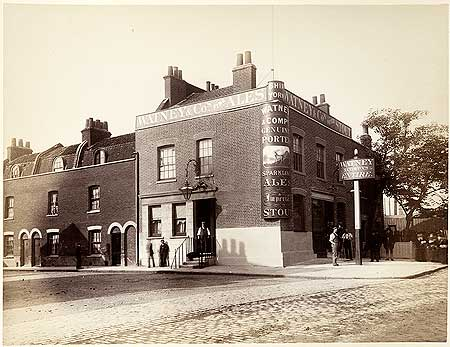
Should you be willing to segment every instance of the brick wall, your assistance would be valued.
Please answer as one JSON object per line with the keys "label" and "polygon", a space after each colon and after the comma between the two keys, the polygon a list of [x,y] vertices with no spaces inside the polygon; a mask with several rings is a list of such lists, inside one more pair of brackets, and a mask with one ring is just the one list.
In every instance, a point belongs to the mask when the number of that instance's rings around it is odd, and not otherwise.
{"label": "brick wall", "polygon": [[[14,196],[14,220],[3,220],[4,232],[14,232],[14,252],[15,258],[20,259],[20,243],[18,237],[19,232],[24,228],[30,232],[35,227],[42,233],[41,248],[41,255],[45,256],[47,252],[47,229],[60,229],[60,256],[75,256],[74,247],[76,243],[82,243],[82,251],[84,255],[88,255],[88,226],[101,226],[101,247],[104,254],[102,259],[110,262],[110,254],[108,254],[110,245],[110,237],[107,233],[109,226],[114,222],[118,223],[123,226],[127,221],[135,221],[134,159],[125,162],[112,163],[54,173],[43,174],[31,177],[26,177],[4,181],[4,197]],[[88,188],[92,185],[100,185],[100,213],[88,213]],[[57,216],[47,216],[48,204],[48,191],[58,190],[58,200],[59,212]],[[135,263],[135,239],[129,246],[131,261]],[[89,261],[86,257],[83,263],[97,265],[104,262],[93,258]]]}

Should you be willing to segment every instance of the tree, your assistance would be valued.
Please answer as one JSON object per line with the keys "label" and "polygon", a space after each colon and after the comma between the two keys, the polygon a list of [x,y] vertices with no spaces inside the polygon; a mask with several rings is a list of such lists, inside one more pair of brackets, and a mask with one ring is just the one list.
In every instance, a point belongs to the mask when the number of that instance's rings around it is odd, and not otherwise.
{"label": "tree", "polygon": [[448,201],[448,126],[433,124],[415,126],[414,121],[427,114],[427,112],[418,110],[411,112],[403,112],[398,109],[382,109],[380,110],[370,111],[365,123],[375,132],[377,138],[373,145],[373,149],[377,154],[377,159],[383,166],[382,180],[385,194],[395,199],[406,213],[406,230],[409,231],[414,216],[425,211],[446,209]]}

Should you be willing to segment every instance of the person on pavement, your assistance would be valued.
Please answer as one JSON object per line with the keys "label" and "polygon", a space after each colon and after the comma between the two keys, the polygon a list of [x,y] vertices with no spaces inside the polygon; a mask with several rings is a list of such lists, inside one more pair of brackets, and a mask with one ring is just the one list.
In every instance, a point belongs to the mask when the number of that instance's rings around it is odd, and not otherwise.
{"label": "person on pavement", "polygon": [[343,243],[345,258],[350,260],[354,259],[352,257],[352,245],[353,235],[346,229],[342,237],[343,241]]}
{"label": "person on pavement", "polygon": [[161,242],[159,250],[159,266],[161,267],[165,266],[165,258],[166,260],[165,251],[165,241],[163,240],[161,240]]}
{"label": "person on pavement", "polygon": [[375,259],[377,263],[378,261],[379,263],[380,255],[380,244],[379,233],[374,230],[369,234],[368,243],[370,254],[371,261],[372,263]]}
{"label": "person on pavement", "polygon": [[385,231],[384,240],[384,247],[386,252],[386,256],[385,260],[389,260],[393,261],[393,251],[395,243],[395,237],[394,232],[389,225]]}
{"label": "person on pavement", "polygon": [[330,233],[329,242],[331,243],[332,251],[332,262],[333,266],[338,266],[337,260],[338,258],[338,250],[339,240],[338,229],[337,227],[333,227],[333,230],[331,234]]}
{"label": "person on pavement", "polygon": [[153,267],[155,267],[154,254],[152,243],[150,241],[149,246],[149,256],[148,267],[150,267],[152,261]]}

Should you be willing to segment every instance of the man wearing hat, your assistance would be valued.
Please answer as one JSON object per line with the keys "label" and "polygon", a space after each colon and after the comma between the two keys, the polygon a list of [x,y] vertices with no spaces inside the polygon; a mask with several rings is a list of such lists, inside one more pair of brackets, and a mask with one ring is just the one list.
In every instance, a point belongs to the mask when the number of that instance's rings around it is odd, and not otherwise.
{"label": "man wearing hat", "polygon": [[337,260],[338,258],[338,250],[339,240],[338,229],[337,227],[333,227],[332,232],[330,235],[329,241],[330,241],[332,248],[332,262],[333,266],[338,266]]}

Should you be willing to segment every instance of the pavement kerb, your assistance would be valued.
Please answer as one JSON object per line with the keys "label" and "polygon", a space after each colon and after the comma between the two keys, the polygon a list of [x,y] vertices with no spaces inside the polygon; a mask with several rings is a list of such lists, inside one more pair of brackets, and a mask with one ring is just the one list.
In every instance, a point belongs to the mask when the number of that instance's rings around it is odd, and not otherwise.
{"label": "pavement kerb", "polygon": [[425,271],[422,272],[418,274],[410,275],[403,278],[407,279],[412,279],[424,276],[438,271],[442,270],[449,267],[447,266],[449,265],[444,265],[440,267],[438,267],[438,268]]}

